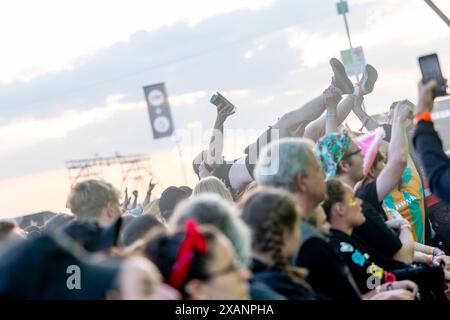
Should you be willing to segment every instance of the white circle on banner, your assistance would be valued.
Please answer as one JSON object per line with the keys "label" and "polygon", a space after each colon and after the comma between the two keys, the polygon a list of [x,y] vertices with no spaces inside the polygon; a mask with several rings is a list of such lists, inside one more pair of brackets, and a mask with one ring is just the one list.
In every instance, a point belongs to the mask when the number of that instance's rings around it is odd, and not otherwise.
{"label": "white circle on banner", "polygon": [[157,132],[162,133],[167,132],[170,127],[170,122],[168,118],[164,116],[160,116],[156,118],[155,117],[154,124],[153,122],[154,127]]}
{"label": "white circle on banner", "polygon": [[156,89],[149,91],[148,98],[149,100],[152,105],[157,107],[163,104],[164,100],[164,95],[161,90]]}

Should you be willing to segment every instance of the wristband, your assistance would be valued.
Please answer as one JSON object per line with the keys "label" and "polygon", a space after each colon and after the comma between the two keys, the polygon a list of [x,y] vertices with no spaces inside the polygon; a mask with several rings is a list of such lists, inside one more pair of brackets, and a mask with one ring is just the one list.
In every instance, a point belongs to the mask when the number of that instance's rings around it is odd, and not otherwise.
{"label": "wristband", "polygon": [[387,284],[387,288],[386,291],[390,291],[394,290],[393,283],[391,282]]}
{"label": "wristband", "polygon": [[332,111],[329,111],[326,113],[326,117],[336,117],[336,112]]}
{"label": "wristband", "polygon": [[415,116],[414,120],[414,124],[417,125],[420,121],[431,122],[432,122],[432,118],[430,113],[428,112],[423,112]]}

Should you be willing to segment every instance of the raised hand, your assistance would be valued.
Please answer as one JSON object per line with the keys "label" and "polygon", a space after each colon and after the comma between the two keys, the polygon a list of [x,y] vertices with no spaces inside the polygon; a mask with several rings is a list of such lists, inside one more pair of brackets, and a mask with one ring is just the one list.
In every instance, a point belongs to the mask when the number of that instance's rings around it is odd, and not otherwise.
{"label": "raised hand", "polygon": [[411,105],[406,102],[406,100],[405,100],[398,102],[396,106],[397,115],[399,118],[399,120],[403,122],[408,119],[412,119],[413,117],[413,109]]}
{"label": "raised hand", "polygon": [[427,83],[423,84],[419,81],[418,88],[419,94],[417,106],[417,113],[428,112],[432,112],[434,104],[433,101],[434,100],[433,95],[433,91],[437,86],[437,82],[434,80],[432,80]]}
{"label": "raised hand", "polygon": [[132,209],[135,209],[137,205],[138,193],[137,189],[136,191],[135,189],[132,194],[134,198],[133,200]]}
{"label": "raised hand", "polygon": [[129,204],[131,200],[131,197],[128,196],[128,189],[126,186],[124,193],[124,200],[121,205],[123,213],[125,211],[127,211]]}
{"label": "raised hand", "polygon": [[153,183],[153,179],[151,179],[148,186],[147,194],[149,194],[149,196],[152,192],[156,185],[156,183]]}
{"label": "raised hand", "polygon": [[216,121],[219,123],[223,124],[229,116],[235,113],[235,109],[233,105],[228,104],[224,105],[223,104],[219,104],[219,105],[217,108],[217,117]]}
{"label": "raised hand", "polygon": [[148,186],[147,193],[146,191],[146,196],[142,205],[144,209],[150,202],[150,200],[151,194],[156,185],[156,183],[153,183],[153,178],[152,178],[149,183]]}

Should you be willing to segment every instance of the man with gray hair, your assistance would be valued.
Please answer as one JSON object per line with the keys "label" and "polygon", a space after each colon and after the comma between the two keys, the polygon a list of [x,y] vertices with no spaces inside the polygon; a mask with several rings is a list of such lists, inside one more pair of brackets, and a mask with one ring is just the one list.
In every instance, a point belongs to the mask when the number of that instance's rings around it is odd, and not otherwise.
{"label": "man with gray hair", "polygon": [[77,218],[86,220],[96,222],[103,227],[107,226],[120,217],[121,214],[119,200],[119,191],[110,184],[104,181],[96,180],[88,180],[76,184],[71,191],[67,202],[68,207]]}
{"label": "man with gray hair", "polygon": [[[262,151],[254,171],[255,179],[258,185],[269,186],[285,189],[293,193],[301,208],[303,217],[308,221],[315,209],[325,198],[325,175],[313,152],[314,143],[310,140],[305,138],[284,138],[269,145]],[[366,297],[361,295],[347,265],[329,243],[328,238],[316,228],[303,220],[301,226],[302,242],[298,252],[293,262],[295,265],[307,268],[309,273],[306,279],[316,292],[337,300],[359,300]]]}
{"label": "man with gray hair", "polygon": [[304,217],[309,217],[320,203],[325,197],[325,175],[313,152],[314,143],[310,140],[305,138],[284,138],[272,143],[263,150],[254,171],[255,179],[258,185],[277,187],[286,189],[295,195],[303,211]]}

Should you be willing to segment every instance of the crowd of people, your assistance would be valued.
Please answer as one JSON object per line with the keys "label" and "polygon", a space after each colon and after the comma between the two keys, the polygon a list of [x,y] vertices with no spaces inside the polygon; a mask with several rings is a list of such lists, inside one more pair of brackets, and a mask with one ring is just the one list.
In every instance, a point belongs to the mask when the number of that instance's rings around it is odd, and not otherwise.
{"label": "crowd of people", "polygon": [[[232,105],[218,105],[214,128],[208,149],[201,151],[191,164],[200,181],[194,186],[170,186],[156,200],[152,194],[155,184],[150,182],[144,200],[140,203],[137,192],[123,195],[110,183],[98,180],[85,180],[73,186],[66,202],[71,213],[55,214],[41,225],[22,228],[15,222],[0,220],[0,299],[55,299],[254,300],[447,300],[450,296],[450,231],[442,221],[450,221],[449,199],[450,161],[442,150],[442,143],[434,130],[431,118],[434,82],[419,85],[418,106],[405,99],[392,103],[386,123],[379,123],[366,113],[363,107],[364,96],[372,93],[378,76],[375,68],[368,64],[359,83],[353,85],[340,61],[332,57],[330,64],[332,73],[331,82],[321,95],[281,117],[235,160],[223,160],[224,123],[235,111]],[[360,119],[365,131],[353,131],[342,125],[351,111]]]}

